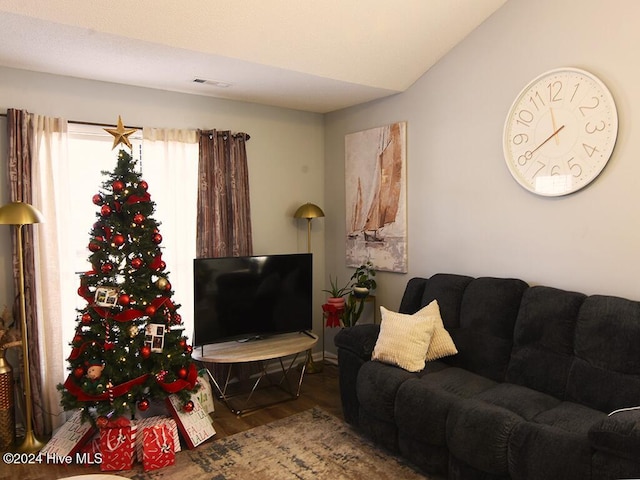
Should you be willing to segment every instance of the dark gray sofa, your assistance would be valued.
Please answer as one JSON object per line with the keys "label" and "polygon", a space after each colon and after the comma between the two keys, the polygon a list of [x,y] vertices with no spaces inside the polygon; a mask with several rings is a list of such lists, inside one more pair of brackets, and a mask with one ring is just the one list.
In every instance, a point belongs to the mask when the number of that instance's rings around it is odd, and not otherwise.
{"label": "dark gray sofa", "polygon": [[379,325],[359,325],[341,330],[336,336],[342,406],[345,420],[378,443],[402,455],[424,470],[462,480],[482,479],[565,480],[640,478],[640,410],[634,409],[612,412],[640,405],[640,303],[617,297],[584,294],[541,286],[530,287],[519,279],[481,278],[439,273],[428,279],[414,278],[408,282],[398,311],[411,315],[435,299],[439,303],[442,319],[458,350],[459,354],[428,363],[422,372],[413,373],[370,359],[379,331]]}

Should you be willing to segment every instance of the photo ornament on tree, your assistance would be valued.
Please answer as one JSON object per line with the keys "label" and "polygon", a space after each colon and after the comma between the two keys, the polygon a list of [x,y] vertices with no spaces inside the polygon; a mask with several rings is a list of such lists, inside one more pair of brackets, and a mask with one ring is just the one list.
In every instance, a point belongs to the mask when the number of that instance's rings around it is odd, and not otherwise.
{"label": "photo ornament on tree", "polygon": [[94,301],[97,306],[106,307],[113,307],[117,304],[118,298],[118,288],[114,287],[98,287],[95,293],[95,297]]}

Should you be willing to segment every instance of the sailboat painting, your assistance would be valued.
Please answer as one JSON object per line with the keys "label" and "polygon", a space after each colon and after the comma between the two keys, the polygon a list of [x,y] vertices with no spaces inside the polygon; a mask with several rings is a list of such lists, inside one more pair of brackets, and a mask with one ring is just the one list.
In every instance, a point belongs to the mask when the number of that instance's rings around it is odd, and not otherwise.
{"label": "sailboat painting", "polygon": [[407,273],[406,182],[406,122],[397,122],[389,125],[345,135],[346,231],[346,265],[352,267],[356,267],[370,260],[377,270]]}

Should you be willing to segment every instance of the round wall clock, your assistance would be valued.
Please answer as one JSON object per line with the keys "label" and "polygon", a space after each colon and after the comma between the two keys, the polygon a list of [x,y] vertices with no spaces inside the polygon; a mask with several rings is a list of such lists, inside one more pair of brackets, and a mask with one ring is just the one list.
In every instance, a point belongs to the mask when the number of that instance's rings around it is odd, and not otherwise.
{"label": "round wall clock", "polygon": [[512,175],[519,184],[535,194],[547,196],[559,196],[572,193],[584,187],[594,180],[606,165],[614,149],[618,128],[617,110],[612,96],[606,86],[594,74],[575,68],[559,68],[544,73],[531,81],[520,93],[512,104],[505,121],[503,135],[503,147],[506,163]]}

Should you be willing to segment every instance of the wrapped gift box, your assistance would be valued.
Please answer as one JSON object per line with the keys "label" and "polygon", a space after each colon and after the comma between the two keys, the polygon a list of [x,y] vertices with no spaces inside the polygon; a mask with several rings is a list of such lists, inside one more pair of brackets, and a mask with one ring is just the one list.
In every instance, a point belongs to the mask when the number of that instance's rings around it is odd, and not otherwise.
{"label": "wrapped gift box", "polygon": [[154,470],[175,464],[174,438],[173,433],[167,424],[162,424],[145,427],[142,431],[143,457],[142,463],[144,471]]}
{"label": "wrapped gift box", "polygon": [[139,462],[143,462],[143,436],[139,433],[144,431],[145,429],[153,426],[166,425],[173,439],[174,452],[178,452],[181,451],[181,447],[177,425],[173,418],[161,416],[156,416],[134,421],[138,432],[136,440],[136,457]]}
{"label": "wrapped gift box", "polygon": [[128,470],[132,468],[134,456],[134,448],[136,436],[136,426],[131,424],[129,420],[123,417],[109,421],[106,427],[100,429],[100,451],[102,458],[102,462],[100,465],[101,471],[109,471]]}
{"label": "wrapped gift box", "polygon": [[73,414],[69,420],[56,431],[50,440],[41,451],[44,456],[51,454],[62,458],[75,455],[88,440],[92,437],[96,430],[89,421],[82,422],[82,412],[79,410]]}
{"label": "wrapped gift box", "polygon": [[197,381],[200,387],[196,393],[196,395],[204,411],[208,414],[213,413],[215,409],[213,396],[211,384],[209,378],[209,372],[205,369],[201,369],[198,373],[198,377]]}
{"label": "wrapped gift box", "polygon": [[182,404],[179,398],[175,395],[170,395],[167,399],[167,404],[170,412],[175,420],[179,430],[183,437],[189,449],[193,449],[211,437],[216,433],[210,417],[202,407],[195,393],[191,397],[194,407],[191,412],[185,412],[182,408]]}

